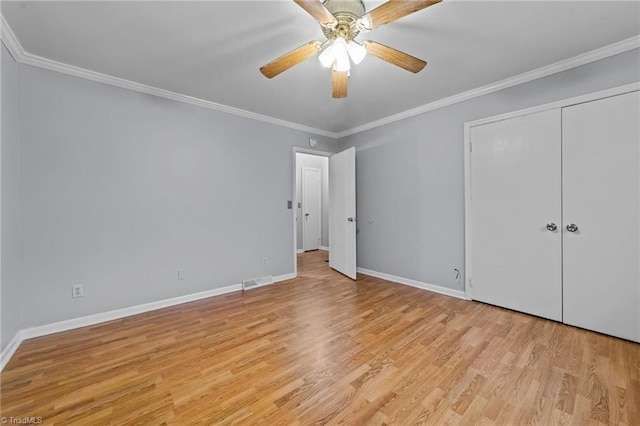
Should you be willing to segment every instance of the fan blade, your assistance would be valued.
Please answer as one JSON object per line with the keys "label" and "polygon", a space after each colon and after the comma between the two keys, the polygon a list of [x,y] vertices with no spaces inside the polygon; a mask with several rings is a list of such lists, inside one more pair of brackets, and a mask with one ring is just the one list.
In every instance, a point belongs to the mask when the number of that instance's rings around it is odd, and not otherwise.
{"label": "fan blade", "polygon": [[408,54],[373,41],[366,41],[361,44],[364,46],[368,53],[381,59],[411,72],[416,73],[420,71],[428,64],[424,61]]}
{"label": "fan blade", "polygon": [[361,21],[366,28],[370,30],[382,25],[389,23],[442,1],[443,0],[389,0],[389,1],[372,10],[361,18]]}
{"label": "fan blade", "polygon": [[268,78],[272,78],[292,67],[314,55],[320,51],[323,44],[317,41],[312,41],[301,46],[283,55],[260,68],[260,72]]}
{"label": "fan blade", "polygon": [[343,98],[347,97],[347,87],[348,71],[338,71],[332,70],[332,98]]}
{"label": "fan blade", "polygon": [[319,22],[324,25],[330,25],[338,22],[332,14],[323,4],[320,0],[293,0]]}

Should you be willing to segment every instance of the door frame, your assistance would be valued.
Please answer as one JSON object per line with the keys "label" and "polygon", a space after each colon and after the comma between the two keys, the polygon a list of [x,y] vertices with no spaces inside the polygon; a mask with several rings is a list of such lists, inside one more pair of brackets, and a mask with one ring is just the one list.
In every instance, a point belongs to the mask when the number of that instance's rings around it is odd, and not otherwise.
{"label": "door frame", "polygon": [[464,240],[464,263],[465,267],[464,286],[465,298],[471,301],[470,281],[472,277],[473,273],[471,265],[471,212],[472,208],[471,189],[471,148],[470,131],[472,127],[508,119],[520,116],[579,104],[619,95],[640,90],[640,82],[633,83],[574,97],[498,115],[464,123]]}
{"label": "door frame", "polygon": [[[319,178],[318,185],[318,194],[319,198],[318,203],[319,211],[315,212],[319,217],[318,226],[318,236],[321,241],[322,237],[322,170],[315,167],[311,167],[303,166],[301,172],[301,203],[302,211],[309,210],[305,208],[305,201],[309,197],[305,188],[305,171],[317,171]],[[308,237],[305,228],[306,221],[303,220],[303,223],[301,227],[302,235],[303,246],[303,250],[306,251],[305,237],[309,238]],[[321,243],[318,241],[318,250],[321,246]]]}
{"label": "door frame", "polygon": [[[296,167],[296,153],[314,155],[322,157],[330,157],[335,154],[334,152],[322,151],[299,147],[293,147],[292,152],[292,186],[291,190],[292,198],[291,197],[292,203],[296,203],[296,186],[297,182]],[[296,219],[297,205],[292,204],[292,216],[293,238],[292,256],[294,268],[293,274],[293,278],[297,277],[297,228]]]}

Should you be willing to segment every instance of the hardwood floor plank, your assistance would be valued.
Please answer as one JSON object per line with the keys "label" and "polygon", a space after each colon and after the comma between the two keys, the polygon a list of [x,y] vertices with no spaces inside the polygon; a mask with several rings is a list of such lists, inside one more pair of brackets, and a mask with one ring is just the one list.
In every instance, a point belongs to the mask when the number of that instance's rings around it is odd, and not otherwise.
{"label": "hardwood floor plank", "polygon": [[640,345],[485,304],[465,301],[362,275],[354,282],[327,267],[327,252],[319,251],[298,255],[298,278],[266,287],[214,297],[23,342],[2,373],[0,395],[2,417],[42,416],[45,424],[151,424],[374,425],[513,424],[640,425]]}

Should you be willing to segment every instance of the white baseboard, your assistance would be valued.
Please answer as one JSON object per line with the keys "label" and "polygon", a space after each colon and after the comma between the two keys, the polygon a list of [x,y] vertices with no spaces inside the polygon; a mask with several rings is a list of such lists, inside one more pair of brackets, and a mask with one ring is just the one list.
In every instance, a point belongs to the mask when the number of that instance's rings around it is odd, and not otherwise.
{"label": "white baseboard", "polygon": [[277,276],[273,278],[274,282],[274,283],[287,280],[292,279],[297,277],[297,274],[293,273],[288,273],[290,274],[285,274]]}
{"label": "white baseboard", "polygon": [[[329,251],[329,247],[327,246],[321,246],[320,245],[319,250]],[[303,253],[306,251],[303,249],[299,249],[295,252],[297,252],[297,254]]]}
{"label": "white baseboard", "polygon": [[454,297],[467,300],[464,291],[452,289],[432,284],[425,283],[406,278],[396,276],[366,269],[358,267],[357,272],[362,274],[379,278],[397,283],[414,287],[448,296]]}
{"label": "white baseboard", "polygon": [[181,304],[206,298],[242,290],[241,284],[235,284],[229,286],[163,300],[105,312],[53,323],[24,329],[18,332],[14,338],[1,355],[0,372],[4,368],[17,349],[24,340],[93,325],[163,308]]}
{"label": "white baseboard", "polygon": [[[242,284],[235,284],[229,286],[144,304],[57,322],[20,330],[0,354],[0,371],[2,371],[20,345],[24,340],[93,325],[159,309],[189,302],[242,290]],[[454,290],[439,286],[420,282],[358,267],[357,272],[398,283],[411,286],[449,296],[465,299],[465,295],[463,291]],[[295,278],[296,273],[290,273],[273,277],[273,282],[266,285]]]}
{"label": "white baseboard", "polygon": [[22,331],[18,331],[12,339],[7,346],[0,354],[0,373],[12,357],[24,339]]}
{"label": "white baseboard", "polygon": [[242,290],[241,283],[232,285],[168,299],[134,306],[105,312],[30,328],[22,330],[23,339],[27,339],[70,330],[126,317],[155,310],[190,302],[206,298]]}
{"label": "white baseboard", "polygon": [[[93,325],[138,314],[160,309],[211,297],[243,290],[241,283],[205,291],[135,306],[110,311],[34,327],[21,330],[17,333],[6,348],[0,354],[0,372],[2,371],[20,345],[24,340]],[[270,285],[274,283],[291,279],[296,277],[296,273],[290,273],[273,277],[273,282],[264,285]]]}

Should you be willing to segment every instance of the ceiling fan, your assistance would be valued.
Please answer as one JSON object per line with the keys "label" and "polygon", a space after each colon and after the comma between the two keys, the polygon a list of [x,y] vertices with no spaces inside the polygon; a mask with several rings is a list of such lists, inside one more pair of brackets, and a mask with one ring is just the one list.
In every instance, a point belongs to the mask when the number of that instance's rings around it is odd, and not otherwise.
{"label": "ceiling fan", "polygon": [[319,57],[322,65],[332,68],[332,97],[337,98],[347,97],[347,80],[350,68],[350,61],[356,64],[363,60],[367,53],[414,73],[419,72],[426,66],[426,62],[408,54],[376,42],[368,40],[358,44],[354,39],[359,33],[369,31],[435,4],[443,0],[389,0],[366,14],[363,0],[293,0],[319,22],[322,30],[327,39],[324,43],[319,41],[311,41],[289,52],[261,67],[260,71],[268,78],[272,78],[323,50]]}

